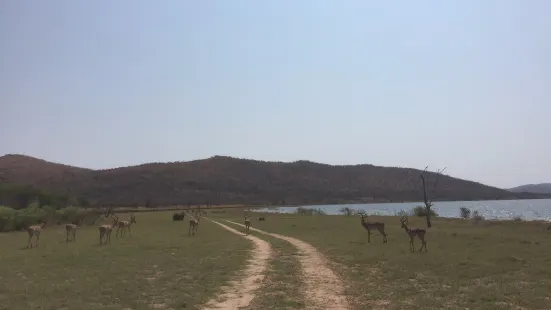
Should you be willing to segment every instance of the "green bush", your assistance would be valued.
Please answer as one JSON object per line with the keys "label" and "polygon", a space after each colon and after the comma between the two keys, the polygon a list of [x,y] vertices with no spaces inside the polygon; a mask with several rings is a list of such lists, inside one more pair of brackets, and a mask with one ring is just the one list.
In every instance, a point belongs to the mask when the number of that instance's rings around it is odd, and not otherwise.
{"label": "green bush", "polygon": [[400,211],[395,212],[395,216],[401,216],[399,217],[407,216],[408,214],[405,210],[401,209]]}
{"label": "green bush", "polygon": [[465,219],[469,219],[471,215],[471,210],[465,207],[461,207],[460,210],[460,214],[461,218]]}
{"label": "green bush", "polygon": [[25,229],[29,226],[38,223],[39,220],[44,220],[46,217],[46,212],[47,210],[40,208],[35,204],[32,204],[28,207],[20,210],[16,210],[11,208],[5,207],[0,207],[0,231],[6,232],[7,231],[20,230]]}
{"label": "green bush", "polygon": [[28,207],[18,210],[8,207],[0,206],[0,232],[4,232],[18,230],[23,230],[32,225],[37,224],[41,221],[47,220],[49,225],[57,225],[69,223],[77,223],[80,225],[94,225],[101,214],[95,210],[75,207],[70,207],[57,210],[53,207],[47,206],[39,207],[37,203],[31,203]]}
{"label": "green bush", "polygon": [[5,232],[3,231],[8,231],[15,230],[14,222],[13,220],[15,216],[16,212],[17,211],[13,209],[8,207],[0,206],[0,231]]}
{"label": "green bush", "polygon": [[299,215],[324,215],[325,213],[323,210],[319,209],[311,209],[302,207],[298,207],[295,212],[296,213]]}
{"label": "green bush", "polygon": [[483,215],[480,215],[479,211],[478,210],[474,210],[472,213],[472,219],[475,224],[477,224],[485,219]]}
{"label": "green bush", "polygon": [[[412,211],[412,215],[421,217],[425,217],[427,214],[427,210],[425,206],[415,206]],[[430,215],[435,217],[439,215],[432,209],[430,209]]]}
{"label": "green bush", "polygon": [[344,207],[340,209],[339,212],[344,215],[349,216],[350,216],[358,212],[358,211],[348,207]]}

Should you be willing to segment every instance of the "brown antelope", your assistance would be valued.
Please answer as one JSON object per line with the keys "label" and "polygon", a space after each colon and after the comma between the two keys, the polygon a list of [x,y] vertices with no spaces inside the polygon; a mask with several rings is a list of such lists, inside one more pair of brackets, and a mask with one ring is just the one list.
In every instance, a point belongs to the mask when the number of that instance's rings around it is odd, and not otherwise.
{"label": "brown antelope", "polygon": [[370,243],[371,230],[374,229],[378,231],[383,237],[383,244],[387,243],[387,235],[385,232],[385,224],[381,222],[368,222],[367,219],[367,215],[363,213],[360,212],[358,213],[361,217],[361,225],[367,230],[368,234],[368,243]]}
{"label": "brown antelope", "polygon": [[33,235],[36,238],[35,247],[39,247],[39,240],[41,231],[43,230],[45,225],[47,221],[44,221],[40,220],[41,224],[37,225],[32,225],[27,228],[28,235],[29,235],[27,248],[32,248],[32,239]]}
{"label": "brown antelope", "polygon": [[405,229],[406,233],[409,235],[410,239],[410,249],[413,253],[415,251],[414,246],[414,237],[416,236],[421,240],[422,244],[422,245],[419,251],[421,252],[424,246],[426,252],[427,252],[427,248],[425,239],[426,229],[414,228],[408,228],[407,224],[408,220],[408,216],[403,216],[401,219],[401,227]]}
{"label": "brown antelope", "polygon": [[102,241],[105,236],[105,241],[103,244],[108,243],[110,244],[110,238],[113,227],[116,226],[119,220],[118,217],[117,217],[113,215],[112,218],[113,221],[111,225],[107,224],[102,225],[99,227],[100,237],[100,246],[101,244],[102,246]]}
{"label": "brown antelope", "polygon": [[251,221],[250,220],[248,216],[248,214],[246,211],[244,215],[245,221],[245,230],[248,235],[250,232]]}
{"label": "brown antelope", "polygon": [[[76,240],[76,231],[79,225],[80,226],[82,224],[83,220],[82,219],[78,219],[70,223],[65,225],[66,233],[66,242],[70,242],[71,241],[75,242]],[[69,237],[72,236],[72,238]]]}
{"label": "brown antelope", "polygon": [[136,223],[136,220],[134,215],[131,215],[129,220],[127,221],[118,221],[117,226],[118,226],[116,234],[116,236],[118,236],[120,231],[120,235],[122,239],[124,236],[124,230],[127,229],[129,234],[131,235],[131,227],[133,223]]}
{"label": "brown antelope", "polygon": [[195,232],[196,234],[199,223],[199,219],[190,214],[189,215],[190,219],[189,222],[189,226],[188,235],[192,234],[195,235]]}
{"label": "brown antelope", "polygon": [[[66,242],[70,242],[71,241],[75,242],[76,240],[76,233],[78,225],[77,226],[78,222],[74,223],[68,224],[65,225],[66,233]],[[72,237],[71,239],[70,241],[70,236]]]}
{"label": "brown antelope", "polygon": [[202,215],[200,211],[200,210],[196,212],[195,217],[197,219],[197,223],[196,232],[198,231],[198,227],[200,223],[201,217],[202,219]]}

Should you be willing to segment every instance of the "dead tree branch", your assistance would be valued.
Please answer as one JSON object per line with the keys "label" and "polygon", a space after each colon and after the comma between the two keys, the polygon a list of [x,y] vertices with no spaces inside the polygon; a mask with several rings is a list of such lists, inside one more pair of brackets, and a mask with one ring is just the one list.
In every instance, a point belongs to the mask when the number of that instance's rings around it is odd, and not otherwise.
{"label": "dead tree branch", "polygon": [[[442,169],[437,170],[435,178],[434,184],[431,191],[429,193],[429,181],[430,171],[427,175],[428,165],[420,174],[421,181],[422,185],[423,195],[423,202],[425,206],[426,210],[426,217],[427,227],[431,229],[431,208],[433,205],[433,200],[435,196],[437,188],[439,178],[442,174],[445,171],[446,167]],[[410,174],[410,180],[412,179]]]}

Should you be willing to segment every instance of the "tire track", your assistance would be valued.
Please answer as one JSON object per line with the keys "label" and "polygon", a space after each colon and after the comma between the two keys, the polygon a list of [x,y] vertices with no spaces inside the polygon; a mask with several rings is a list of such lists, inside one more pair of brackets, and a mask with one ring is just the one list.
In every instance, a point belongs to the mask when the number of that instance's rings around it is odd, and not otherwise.
{"label": "tire track", "polygon": [[254,236],[244,234],[228,226],[207,218],[207,219],[231,232],[244,237],[252,241],[255,247],[252,255],[245,270],[240,272],[244,277],[237,281],[230,281],[228,286],[223,287],[222,291],[219,295],[207,302],[203,308],[204,310],[219,309],[237,309],[248,306],[255,297],[255,292],[262,284],[266,273],[268,262],[272,255],[272,250],[269,243],[261,239]]}
{"label": "tire track", "polygon": [[[307,289],[305,293],[306,301],[306,308],[311,309],[351,309],[343,291],[344,285],[334,272],[328,266],[327,261],[323,255],[313,246],[301,240],[291,237],[267,232],[257,229],[251,227],[250,229],[263,234],[287,241],[297,248],[300,254],[299,259],[302,269],[302,274],[304,283]],[[227,222],[244,227],[244,225],[232,221],[226,220]]]}

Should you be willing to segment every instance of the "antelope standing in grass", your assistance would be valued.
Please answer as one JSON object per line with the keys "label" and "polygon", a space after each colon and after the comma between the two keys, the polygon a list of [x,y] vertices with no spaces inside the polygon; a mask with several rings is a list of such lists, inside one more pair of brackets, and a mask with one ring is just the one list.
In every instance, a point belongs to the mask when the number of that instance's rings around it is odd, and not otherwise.
{"label": "antelope standing in grass", "polygon": [[361,216],[361,225],[367,230],[368,234],[368,243],[370,243],[371,230],[375,229],[376,230],[383,236],[383,244],[387,243],[387,235],[385,232],[385,224],[381,222],[368,222],[367,217],[367,215],[361,212],[357,213]]}
{"label": "antelope standing in grass", "polygon": [[[75,222],[70,224],[66,224],[65,226],[66,232],[66,242],[70,242],[71,241],[75,242],[76,240],[76,233],[79,222],[77,221]],[[71,235],[71,239],[70,237]]]}
{"label": "antelope standing in grass", "polygon": [[248,212],[246,212],[244,213],[245,223],[245,229],[247,235],[248,233],[249,235],[250,231],[251,222],[248,215]]}
{"label": "antelope standing in grass", "polygon": [[193,234],[194,236],[197,231],[199,223],[199,221],[198,217],[194,216],[190,213],[189,215],[190,219],[189,222],[189,226],[188,235]]}
{"label": "antelope standing in grass", "polygon": [[47,221],[42,221],[41,219],[41,224],[37,225],[32,225],[27,228],[28,235],[29,235],[27,248],[32,248],[32,237],[36,237],[35,247],[39,247],[39,240],[41,231],[43,230],[45,225]]}
{"label": "antelope standing in grass", "polygon": [[196,232],[198,231],[198,227],[200,223],[200,219],[202,218],[202,214],[201,214],[200,210],[196,212],[195,218],[197,219],[197,223]]}
{"label": "antelope standing in grass", "polygon": [[111,225],[107,224],[102,225],[99,227],[100,237],[100,246],[101,244],[102,246],[102,241],[105,236],[105,241],[103,244],[108,243],[110,244],[110,239],[113,227],[116,226],[119,220],[118,217],[114,216],[113,215],[112,220],[113,221]]}
{"label": "antelope standing in grass", "polygon": [[401,219],[401,228],[404,228],[407,234],[409,235],[410,239],[410,249],[413,253],[415,251],[414,246],[414,237],[416,236],[421,240],[422,244],[421,248],[418,250],[421,252],[424,246],[426,252],[427,252],[427,248],[425,239],[426,229],[414,228],[408,228],[407,224],[408,220],[408,216],[403,216]]}
{"label": "antelope standing in grass", "polygon": [[118,236],[120,231],[120,235],[122,239],[124,236],[124,230],[127,229],[129,234],[131,235],[131,227],[133,223],[136,223],[136,220],[134,215],[131,215],[129,220],[125,221],[118,221],[117,226],[118,226],[116,234],[116,236]]}

